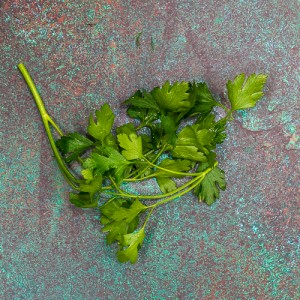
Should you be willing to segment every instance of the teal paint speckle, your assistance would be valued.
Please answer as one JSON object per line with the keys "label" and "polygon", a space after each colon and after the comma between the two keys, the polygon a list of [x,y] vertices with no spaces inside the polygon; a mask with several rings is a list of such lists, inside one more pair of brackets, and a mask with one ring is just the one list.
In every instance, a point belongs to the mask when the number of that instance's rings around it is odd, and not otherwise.
{"label": "teal paint speckle", "polygon": [[214,22],[215,24],[219,24],[223,22],[224,20],[224,18],[222,17],[217,17],[219,18],[215,18]]}

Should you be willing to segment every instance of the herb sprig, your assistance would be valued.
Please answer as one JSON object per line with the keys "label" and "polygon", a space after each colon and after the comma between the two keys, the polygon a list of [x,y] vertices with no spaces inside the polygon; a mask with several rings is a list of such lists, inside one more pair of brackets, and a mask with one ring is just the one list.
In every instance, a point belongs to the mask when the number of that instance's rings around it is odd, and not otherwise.
{"label": "herb sprig", "polygon": [[[206,83],[186,82],[165,83],[162,87],[156,87],[151,91],[139,90],[125,102],[129,116],[136,120],[115,128],[114,123],[115,116],[108,103],[103,105],[90,116],[86,136],[76,132],[64,134],[46,110],[39,94],[28,72],[22,63],[18,66],[36,102],[55,158],[62,173],[73,190],[68,198],[75,206],[83,208],[100,208],[102,231],[106,233],[107,244],[118,243],[117,257],[119,261],[135,263],[144,240],[148,221],[155,209],[190,192],[194,193],[200,201],[210,205],[219,198],[220,190],[225,190],[226,186],[224,171],[219,168],[215,150],[217,145],[223,143],[226,137],[226,124],[233,119],[233,111],[254,107],[263,94],[263,88],[268,77],[263,74],[253,74],[248,77],[243,74],[238,75],[234,80],[227,83],[227,94],[231,108],[228,108],[214,98]],[[129,192],[127,188],[130,183],[141,183],[152,179],[151,185],[157,183],[161,193],[153,195],[139,195]],[[214,107],[220,107],[225,110],[226,116],[216,121]],[[76,161],[81,167],[81,174],[74,174],[69,166]],[[57,132],[60,138],[55,142],[51,127]],[[186,178],[189,180],[176,180],[180,178]]]}

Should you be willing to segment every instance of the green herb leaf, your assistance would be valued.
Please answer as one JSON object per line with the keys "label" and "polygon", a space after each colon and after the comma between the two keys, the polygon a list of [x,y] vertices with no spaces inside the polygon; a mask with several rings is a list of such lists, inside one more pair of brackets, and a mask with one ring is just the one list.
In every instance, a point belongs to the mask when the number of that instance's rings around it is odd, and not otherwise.
{"label": "green herb leaf", "polygon": [[118,134],[117,137],[121,147],[126,150],[122,150],[122,155],[128,160],[140,159],[143,158],[142,140],[141,137],[133,133],[132,133],[128,135],[126,134]]}
{"label": "green herb leaf", "polygon": [[139,108],[143,108],[155,110],[159,111],[159,107],[156,101],[153,96],[149,93],[145,91],[138,91],[138,92],[123,103],[128,104]]}
{"label": "green herb leaf", "polygon": [[132,222],[128,224],[128,223],[122,220],[123,221],[113,221],[109,223],[105,224],[105,225],[102,230],[102,232],[107,232],[106,238],[107,244],[111,244],[115,242],[120,240],[122,235],[133,232],[137,227],[139,220],[137,216]]}
{"label": "green herb leaf", "polygon": [[86,151],[87,149],[91,148],[94,144],[91,140],[80,134],[76,132],[74,132],[61,137],[60,139],[56,141],[56,145],[63,155],[68,155],[65,159],[66,162],[69,163],[77,159],[79,155]]}
{"label": "green herb leaf", "polygon": [[145,237],[145,233],[144,228],[141,228],[141,229],[135,232],[128,234],[122,236],[120,240],[121,246],[122,244],[122,249],[117,252],[117,257],[120,262],[124,262],[129,261],[133,264],[134,263],[136,263],[138,256],[138,251],[142,245],[143,241]]}
{"label": "green herb leaf", "polygon": [[90,157],[84,161],[83,166],[85,169],[94,170],[95,175],[99,174],[104,175],[106,171],[112,170],[116,179],[117,183],[121,181],[124,177],[125,170],[129,167],[130,163],[115,149],[110,147],[101,148],[101,152],[106,156],[101,155],[97,153],[91,153]]}
{"label": "green herb leaf", "polygon": [[103,179],[101,175],[99,174],[96,176],[90,181],[89,180],[85,183],[81,183],[79,187],[80,191],[83,192],[89,193],[91,202],[94,202],[94,195],[102,190],[102,181]]}
{"label": "green herb leaf", "polygon": [[91,170],[95,170],[95,174],[103,175],[103,174],[111,168],[112,168],[112,161],[108,157],[102,156],[96,153],[91,153],[90,157],[85,160],[83,164],[83,168]]}
{"label": "green herb leaf", "polygon": [[267,79],[267,75],[261,74],[257,74],[259,75],[253,74],[249,76],[249,77],[245,79],[245,74],[240,74],[235,78],[233,82],[229,80],[227,84],[228,97],[231,103],[231,111],[242,109],[250,108],[255,106],[257,101],[264,95],[263,91],[262,91]]}
{"label": "green herb leaf", "polygon": [[157,87],[150,93],[156,101],[160,108],[169,111],[185,111],[191,108],[191,103],[189,100],[189,94],[188,92],[189,88],[189,84],[186,82],[182,82],[180,83],[176,82],[172,85],[167,81],[161,88]]}
{"label": "green herb leaf", "polygon": [[116,128],[117,135],[118,134],[124,134],[129,135],[133,133],[134,134],[136,134],[136,129],[133,123],[127,123],[125,124],[120,126]]}
{"label": "green herb leaf", "polygon": [[212,131],[208,129],[202,129],[198,127],[201,127],[197,124],[193,124],[195,125],[189,125],[185,127],[179,132],[177,141],[176,142],[176,146],[193,146],[200,150],[202,153],[207,154],[213,147],[213,143],[215,135],[216,134]]}
{"label": "green herb leaf", "polygon": [[213,107],[221,105],[213,98],[213,97],[206,83],[202,82],[200,83],[196,83],[194,82],[191,86],[189,91],[190,95],[190,97],[194,100],[190,100],[194,103],[194,105],[192,109],[192,113],[199,113],[206,114],[211,112],[213,108]]}
{"label": "green herb leaf", "polygon": [[128,223],[132,222],[139,214],[147,209],[147,206],[143,205],[137,198],[129,207],[125,207],[119,206],[118,209],[117,209],[112,212],[107,212],[104,214],[112,220],[117,221],[125,220]]}
{"label": "green herb leaf", "polygon": [[69,201],[77,207],[84,208],[93,208],[98,206],[98,201],[91,201],[90,194],[88,193],[81,192],[77,194],[71,193],[69,193]]}
{"label": "green herb leaf", "polygon": [[[101,219],[101,223],[105,225],[102,230],[104,232],[108,232],[106,239],[108,244],[110,244],[116,241],[120,240],[121,236],[133,232],[137,228],[139,221],[138,214],[144,209],[139,206],[144,206],[140,203],[130,202],[130,201],[118,198],[116,199],[111,199],[100,208],[102,214]],[[121,211],[122,217],[117,213]]]}
{"label": "green herb leaf", "polygon": [[172,191],[176,190],[177,187],[175,182],[171,178],[163,177],[156,177],[156,180],[159,186],[160,190],[164,193],[168,193]]}
{"label": "green herb leaf", "polygon": [[174,150],[172,151],[172,155],[174,158],[185,159],[194,161],[199,162],[205,162],[207,159],[205,155],[195,146],[184,146],[178,145],[180,146],[175,146]]}
{"label": "green herb leaf", "polygon": [[115,117],[109,105],[106,103],[99,109],[101,110],[96,110],[95,115],[96,113],[96,122],[95,122],[93,117],[91,114],[90,117],[88,129],[88,133],[93,137],[98,140],[103,144],[104,143],[104,139],[110,134],[114,121],[114,117]]}
{"label": "green herb leaf", "polygon": [[192,162],[189,160],[183,160],[177,159],[179,160],[174,160],[167,158],[166,157],[159,165],[160,167],[166,169],[166,170],[158,169],[152,174],[158,177],[179,177],[177,178],[183,177],[182,175],[178,175],[173,173],[168,172],[167,170],[174,172],[184,172],[190,170]]}
{"label": "green herb leaf", "polygon": [[[196,187],[194,191],[198,197],[199,201],[202,201],[209,205],[213,204],[219,197],[220,193],[219,189],[224,190],[226,189],[226,183],[225,178],[224,171],[217,167],[214,167],[204,178],[197,188]],[[197,172],[201,172],[205,170],[208,166],[208,164],[201,164],[198,169]]]}

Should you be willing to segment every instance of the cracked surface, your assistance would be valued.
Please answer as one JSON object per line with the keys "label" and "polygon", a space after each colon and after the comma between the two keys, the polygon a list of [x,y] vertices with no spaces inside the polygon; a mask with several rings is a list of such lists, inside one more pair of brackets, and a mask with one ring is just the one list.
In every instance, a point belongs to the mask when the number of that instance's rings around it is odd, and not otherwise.
{"label": "cracked surface", "polygon": [[[0,203],[0,298],[7,299],[299,299],[299,181],[299,54],[298,1],[208,1],[43,1],[5,0],[0,3],[1,46],[0,53],[1,68],[0,105],[0,188],[2,197]],[[52,157],[40,119],[32,98],[16,66],[21,60],[25,63],[33,77],[49,111],[66,133],[86,127],[89,113],[108,100],[117,115],[117,124],[127,121],[121,102],[139,88],[151,89],[167,80],[205,80],[216,97],[224,99],[225,82],[241,72],[249,73],[260,72],[269,74],[265,96],[255,109],[237,113],[237,118],[228,128],[228,139],[218,151],[221,166],[227,173],[228,189],[220,195],[222,200],[210,207],[197,203],[192,194],[158,210],[151,222],[139,261],[136,265],[121,265],[116,261],[113,250],[106,246],[100,230],[98,211],[76,209],[67,202],[68,187],[60,174]],[[151,184],[141,187],[141,192],[152,189]],[[139,48],[135,40],[141,31]]]}

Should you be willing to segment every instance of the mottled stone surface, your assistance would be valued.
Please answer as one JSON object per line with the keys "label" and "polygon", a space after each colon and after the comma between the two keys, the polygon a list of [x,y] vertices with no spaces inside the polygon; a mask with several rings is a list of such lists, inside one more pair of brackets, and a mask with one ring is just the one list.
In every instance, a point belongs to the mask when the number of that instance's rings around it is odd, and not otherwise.
{"label": "mottled stone surface", "polygon": [[[48,1],[2,0],[0,20],[1,62],[0,81],[0,191],[0,299],[238,299],[299,299],[299,93],[299,1],[263,0],[177,1],[87,1]],[[16,66],[20,62],[24,62],[30,71],[43,97],[49,112],[58,122],[64,131],[82,130],[91,111],[108,101],[118,115],[117,122],[124,122],[125,116],[121,102],[138,88],[151,88],[168,80],[205,80],[217,97],[222,97],[226,81],[241,72],[263,72],[269,74],[265,97],[255,109],[238,113],[237,118],[228,128],[228,140],[218,151],[221,166],[227,173],[228,188],[221,196],[221,200],[211,207],[200,205],[192,195],[157,210],[148,227],[146,240],[137,265],[120,264],[116,261],[114,250],[107,246],[100,231],[98,211],[76,209],[67,202],[68,187],[60,174],[51,154],[35,104]],[[140,46],[136,46],[136,37],[141,31]]]}

